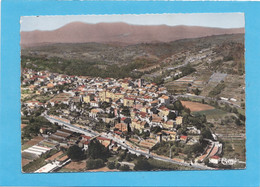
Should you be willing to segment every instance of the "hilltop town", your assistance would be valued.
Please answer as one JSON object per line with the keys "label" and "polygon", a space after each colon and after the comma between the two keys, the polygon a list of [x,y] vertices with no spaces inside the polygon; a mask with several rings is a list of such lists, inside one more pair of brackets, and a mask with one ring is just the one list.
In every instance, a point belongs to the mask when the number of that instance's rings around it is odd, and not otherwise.
{"label": "hilltop town", "polygon": [[[168,92],[166,87],[161,84],[152,83],[141,78],[106,78],[86,76],[67,75],[45,71],[37,71],[25,68],[22,73],[21,91],[22,97],[22,105],[21,109],[22,121],[22,167],[24,172],[44,172],[99,171],[162,170],[218,169],[243,168],[244,162],[238,159],[223,156],[224,145],[212,128],[213,124],[207,121],[207,117],[203,114],[194,114],[187,103],[186,99]],[[203,108],[214,109],[211,105],[197,103]]]}
{"label": "hilltop town", "polygon": [[21,31],[21,115],[22,171],[27,173],[58,172],[113,171],[141,171],[188,170],[242,169],[246,167],[245,128],[245,67],[244,28],[220,28],[193,26],[145,25],[137,25],[119,22],[90,24],[78,22],[72,22],[57,29],[46,31]]}

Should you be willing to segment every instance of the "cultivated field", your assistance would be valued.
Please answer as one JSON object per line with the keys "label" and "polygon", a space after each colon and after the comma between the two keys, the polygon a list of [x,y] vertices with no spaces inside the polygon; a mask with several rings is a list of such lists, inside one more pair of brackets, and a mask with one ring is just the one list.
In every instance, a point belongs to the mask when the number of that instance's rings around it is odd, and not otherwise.
{"label": "cultivated field", "polygon": [[201,111],[193,112],[193,114],[199,114],[204,115],[206,116],[208,121],[211,122],[213,119],[213,122],[219,121],[221,119],[226,115],[229,113],[223,110],[217,109],[211,109],[213,110],[209,110]]}
{"label": "cultivated field", "polygon": [[182,105],[190,109],[192,113],[193,112],[197,112],[200,111],[211,110],[215,109],[215,108],[209,105],[205,104],[197,103],[198,102],[185,101],[181,101]]}
{"label": "cultivated field", "polygon": [[110,171],[120,171],[116,169],[110,169],[106,167],[104,167],[102,168],[90,170],[87,171],[94,172],[101,171],[105,172]]}
{"label": "cultivated field", "polygon": [[66,169],[73,170],[74,170],[78,171],[83,170],[86,168],[86,161],[74,162],[73,161],[63,167]]}
{"label": "cultivated field", "polygon": [[27,142],[22,145],[22,150],[26,149],[34,145],[35,145],[43,140],[44,140],[44,138],[39,136],[36,137]]}

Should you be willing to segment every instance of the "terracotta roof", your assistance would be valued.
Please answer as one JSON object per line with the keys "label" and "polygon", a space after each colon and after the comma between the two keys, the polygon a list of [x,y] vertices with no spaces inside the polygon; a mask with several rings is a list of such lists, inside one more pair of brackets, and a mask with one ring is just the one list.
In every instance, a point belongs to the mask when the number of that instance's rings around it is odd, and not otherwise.
{"label": "terracotta roof", "polygon": [[87,145],[91,142],[88,140],[81,140],[81,143],[85,145]]}
{"label": "terracotta roof", "polygon": [[168,107],[162,106],[158,108],[161,110],[163,110],[168,111],[170,109],[166,108]]}
{"label": "terracotta roof", "polygon": [[115,134],[121,135],[122,133],[118,131],[114,131]]}
{"label": "terracotta roof", "polygon": [[96,109],[92,109],[91,112],[92,113],[98,113],[100,111]]}
{"label": "terracotta roof", "polygon": [[158,123],[162,121],[161,119],[157,118],[153,119],[152,118],[152,122],[157,122]]}
{"label": "terracotta roof", "polygon": [[85,139],[90,140],[92,137],[84,135],[81,135],[81,137]]}
{"label": "terracotta roof", "polygon": [[216,156],[212,156],[209,158],[214,159],[220,159],[220,157],[215,155]]}
{"label": "terracotta roof", "polygon": [[187,139],[187,136],[180,136],[180,139]]}
{"label": "terracotta roof", "polygon": [[170,120],[165,123],[168,125],[173,125],[174,124],[173,120]]}
{"label": "terracotta roof", "polygon": [[141,117],[146,117],[147,115],[147,113],[145,112],[141,112],[139,113]]}
{"label": "terracotta roof", "polygon": [[150,103],[158,103],[158,100],[153,100],[155,101],[151,101]]}
{"label": "terracotta roof", "polygon": [[162,131],[168,134],[174,134],[175,136],[176,132],[172,131],[164,131],[166,130]]}
{"label": "terracotta roof", "polygon": [[160,98],[165,99],[169,99],[169,97],[165,95],[164,95]]}

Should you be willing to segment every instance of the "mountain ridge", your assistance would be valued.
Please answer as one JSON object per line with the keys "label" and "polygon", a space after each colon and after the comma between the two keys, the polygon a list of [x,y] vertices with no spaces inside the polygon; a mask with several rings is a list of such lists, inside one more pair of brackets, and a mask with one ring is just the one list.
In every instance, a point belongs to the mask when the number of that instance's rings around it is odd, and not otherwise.
{"label": "mountain ridge", "polygon": [[21,44],[22,48],[37,46],[56,43],[85,43],[89,42],[104,43],[118,43],[133,44],[144,43],[167,42],[175,41],[181,39],[196,38],[215,35],[244,33],[244,28],[238,28],[230,29],[220,28],[180,25],[176,26],[160,25],[131,25],[123,22],[105,23],[90,24],[81,22],[72,22],[61,27],[55,30],[49,31],[43,31],[39,30],[31,31],[21,31]]}

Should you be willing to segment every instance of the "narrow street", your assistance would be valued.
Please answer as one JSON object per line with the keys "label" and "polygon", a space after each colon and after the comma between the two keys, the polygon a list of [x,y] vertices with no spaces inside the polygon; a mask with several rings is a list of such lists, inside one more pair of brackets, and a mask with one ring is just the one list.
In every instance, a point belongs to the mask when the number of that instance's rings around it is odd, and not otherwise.
{"label": "narrow street", "polygon": [[169,158],[162,157],[157,155],[153,155],[151,154],[140,150],[134,149],[124,143],[124,141],[118,139],[108,135],[101,135],[96,133],[92,131],[88,131],[75,126],[69,123],[67,123],[57,119],[55,119],[47,115],[43,114],[44,117],[48,120],[53,123],[55,123],[55,122],[62,126],[64,126],[66,127],[72,131],[77,132],[90,136],[95,136],[100,135],[100,137],[108,138],[111,139],[116,142],[121,146],[128,150],[132,153],[147,156],[145,157],[153,158],[159,160],[176,164],[183,166],[192,167],[197,169],[208,170],[212,170],[215,168],[211,168],[207,166],[200,164],[192,164],[184,162],[180,162],[173,160]]}

